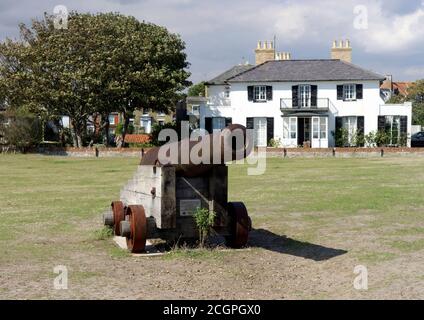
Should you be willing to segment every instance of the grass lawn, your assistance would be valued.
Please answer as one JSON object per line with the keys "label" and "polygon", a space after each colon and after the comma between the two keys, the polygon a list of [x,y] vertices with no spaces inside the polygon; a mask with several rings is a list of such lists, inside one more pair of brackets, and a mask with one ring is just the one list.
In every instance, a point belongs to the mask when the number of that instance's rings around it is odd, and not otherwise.
{"label": "grass lawn", "polygon": [[[424,298],[424,158],[394,157],[367,159],[268,159],[266,174],[259,176],[247,176],[245,166],[230,166],[230,201],[244,201],[252,218],[254,228],[248,249],[239,251],[176,251],[163,257],[147,258],[133,257],[118,249],[102,231],[101,215],[111,201],[118,198],[120,189],[132,175],[139,160],[135,158],[72,158],[31,155],[0,155],[0,298],[155,298],[274,298]],[[64,264],[69,269],[69,290],[53,290],[53,267]],[[354,267],[360,264],[369,268],[368,291],[358,291],[353,288]]]}

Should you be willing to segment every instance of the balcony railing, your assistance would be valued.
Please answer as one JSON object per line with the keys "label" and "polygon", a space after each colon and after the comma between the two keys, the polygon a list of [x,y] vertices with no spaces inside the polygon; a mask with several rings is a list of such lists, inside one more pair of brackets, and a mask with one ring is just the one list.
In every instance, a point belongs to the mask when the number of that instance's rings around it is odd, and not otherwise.
{"label": "balcony railing", "polygon": [[[332,104],[329,98],[318,98],[316,101],[316,105],[313,104],[311,100],[307,101],[304,101],[300,100],[296,101],[291,98],[282,98],[280,101],[280,107],[282,111],[313,111],[311,110],[328,111],[332,106]],[[297,106],[296,104],[295,102],[297,102]]]}

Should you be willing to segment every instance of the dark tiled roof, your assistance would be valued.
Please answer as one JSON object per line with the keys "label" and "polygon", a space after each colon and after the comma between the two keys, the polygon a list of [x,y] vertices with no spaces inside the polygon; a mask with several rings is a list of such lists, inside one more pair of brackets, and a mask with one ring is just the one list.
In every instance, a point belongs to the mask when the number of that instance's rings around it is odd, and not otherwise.
{"label": "dark tiled roof", "polygon": [[216,85],[225,84],[228,79],[248,70],[254,67],[255,66],[248,64],[244,64],[246,65],[237,65],[228,70],[214,78],[208,81],[207,80],[207,84],[213,85],[214,84]]}
{"label": "dark tiled roof", "polygon": [[385,77],[352,64],[339,60],[282,60],[278,61],[269,61],[259,65],[239,74],[227,80],[230,82],[295,82],[312,81],[363,80],[384,80]]}

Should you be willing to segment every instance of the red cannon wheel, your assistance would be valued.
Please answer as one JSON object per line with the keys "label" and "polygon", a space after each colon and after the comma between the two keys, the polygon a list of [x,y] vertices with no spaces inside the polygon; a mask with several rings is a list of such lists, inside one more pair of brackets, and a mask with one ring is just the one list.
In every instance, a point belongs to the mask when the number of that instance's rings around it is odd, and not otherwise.
{"label": "red cannon wheel", "polygon": [[230,236],[227,237],[227,246],[234,248],[241,248],[247,245],[249,232],[251,228],[251,220],[248,214],[247,210],[245,206],[242,202],[229,202],[228,205],[228,214],[230,218]]}
{"label": "red cannon wheel", "polygon": [[119,236],[120,234],[120,222],[124,220],[125,220],[125,216],[124,207],[123,203],[120,201],[114,201],[111,203],[112,213],[113,211],[114,224],[113,228],[114,230],[114,234]]}
{"label": "red cannon wheel", "polygon": [[127,244],[128,250],[134,253],[139,253],[144,251],[145,249],[147,234],[147,222],[144,207],[141,205],[129,205],[126,212],[127,213],[127,217],[130,223],[130,234],[127,238]]}

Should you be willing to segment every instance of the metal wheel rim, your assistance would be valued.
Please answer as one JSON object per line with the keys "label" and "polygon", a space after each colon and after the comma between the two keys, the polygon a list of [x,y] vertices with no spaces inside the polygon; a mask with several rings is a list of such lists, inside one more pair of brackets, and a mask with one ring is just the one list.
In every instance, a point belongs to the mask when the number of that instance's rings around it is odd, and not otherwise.
{"label": "metal wheel rim", "polygon": [[133,253],[137,253],[144,252],[145,248],[147,232],[147,222],[143,205],[130,205],[127,209],[127,215],[129,219],[131,225],[130,229],[131,231],[130,236],[127,240],[127,246],[129,251]]}
{"label": "metal wheel rim", "polygon": [[111,206],[114,218],[114,225],[113,230],[114,228],[114,234],[119,236],[120,234],[120,222],[124,220],[125,218],[124,206],[122,202],[120,201],[113,201],[111,204]]}

